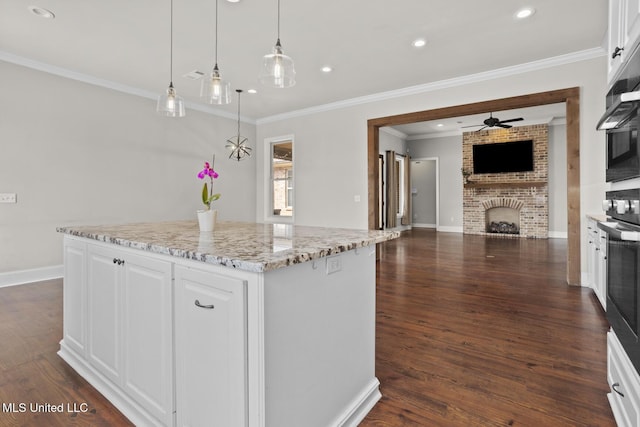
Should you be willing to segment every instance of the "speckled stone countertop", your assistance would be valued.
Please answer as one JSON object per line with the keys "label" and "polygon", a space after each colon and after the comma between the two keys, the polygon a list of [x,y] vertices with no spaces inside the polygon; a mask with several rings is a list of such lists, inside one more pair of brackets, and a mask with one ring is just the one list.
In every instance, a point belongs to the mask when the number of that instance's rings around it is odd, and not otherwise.
{"label": "speckled stone countertop", "polygon": [[57,232],[155,253],[168,255],[255,272],[264,272],[308,261],[389,240],[399,237],[399,232],[391,231],[359,230],[288,225],[218,221],[214,232],[199,232],[197,221],[177,221],[173,222],[139,223],[119,225],[58,227]]}

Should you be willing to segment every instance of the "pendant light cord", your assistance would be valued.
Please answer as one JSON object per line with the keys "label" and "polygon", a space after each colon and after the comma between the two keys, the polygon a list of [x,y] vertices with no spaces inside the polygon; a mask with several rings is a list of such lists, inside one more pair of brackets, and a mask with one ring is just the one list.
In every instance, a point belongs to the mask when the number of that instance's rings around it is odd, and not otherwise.
{"label": "pendant light cord", "polygon": [[238,89],[236,91],[238,94],[238,109],[237,128],[237,133],[238,137],[237,141],[239,144],[240,140],[240,96],[242,92],[242,90]]}
{"label": "pendant light cord", "polygon": [[217,56],[218,50],[218,0],[216,0],[215,5],[215,49],[214,53],[215,59],[215,66],[217,66],[218,60],[218,54]]}
{"label": "pendant light cord", "polygon": [[280,0],[278,0],[277,5],[278,3],[278,8],[277,12],[278,16],[277,17],[277,39],[279,42],[280,38]]}
{"label": "pendant light cord", "polygon": [[170,3],[170,84],[171,88],[173,86],[172,81],[172,77],[173,49],[173,0],[171,0]]}

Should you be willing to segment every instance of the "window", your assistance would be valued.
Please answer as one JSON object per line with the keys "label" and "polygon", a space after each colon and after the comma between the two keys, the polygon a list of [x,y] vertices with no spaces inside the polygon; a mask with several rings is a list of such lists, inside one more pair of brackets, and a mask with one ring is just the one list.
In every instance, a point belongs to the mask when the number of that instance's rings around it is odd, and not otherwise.
{"label": "window", "polygon": [[271,207],[273,216],[288,217],[293,217],[294,193],[293,156],[293,143],[291,140],[275,142],[271,144],[271,170],[270,174],[271,178]]}

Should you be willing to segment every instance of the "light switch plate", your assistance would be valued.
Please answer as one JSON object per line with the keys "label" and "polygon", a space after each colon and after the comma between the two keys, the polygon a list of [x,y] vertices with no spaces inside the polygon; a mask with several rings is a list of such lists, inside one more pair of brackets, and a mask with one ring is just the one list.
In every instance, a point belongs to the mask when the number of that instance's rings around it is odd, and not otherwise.
{"label": "light switch plate", "polygon": [[0,203],[17,203],[17,194],[15,193],[0,193]]}

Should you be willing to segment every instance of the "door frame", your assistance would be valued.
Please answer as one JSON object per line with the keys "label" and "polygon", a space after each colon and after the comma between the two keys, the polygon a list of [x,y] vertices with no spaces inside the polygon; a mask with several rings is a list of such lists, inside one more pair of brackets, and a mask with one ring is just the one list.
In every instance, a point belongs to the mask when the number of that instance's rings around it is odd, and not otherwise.
{"label": "door frame", "polygon": [[567,228],[568,232],[567,257],[567,283],[571,285],[581,285],[580,186],[580,87],[569,88],[511,97],[453,106],[370,119],[367,121],[368,131],[367,149],[368,171],[368,227],[373,230],[378,223],[378,163],[379,133],[381,127],[442,119],[498,111],[559,103],[564,102],[566,107],[567,157]]}
{"label": "door frame", "polygon": [[[417,158],[410,158],[410,163],[419,162],[431,161],[435,162],[435,202],[436,206],[435,229],[438,230],[440,229],[440,178],[439,157],[419,157]],[[412,198],[411,204],[412,208],[411,217],[411,222],[413,225],[413,212],[414,204]],[[410,179],[410,188],[413,189],[414,188],[414,184],[412,179]],[[411,165],[411,172],[415,171],[413,165]],[[410,196],[413,197],[413,193],[414,192],[410,191]]]}

